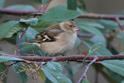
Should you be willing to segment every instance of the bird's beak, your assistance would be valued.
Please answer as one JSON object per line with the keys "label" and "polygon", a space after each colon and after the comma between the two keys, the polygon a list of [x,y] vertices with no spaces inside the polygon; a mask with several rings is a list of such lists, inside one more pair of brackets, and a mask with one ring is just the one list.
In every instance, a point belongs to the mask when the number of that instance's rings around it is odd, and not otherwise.
{"label": "bird's beak", "polygon": [[79,27],[75,27],[74,30],[76,31],[80,31]]}

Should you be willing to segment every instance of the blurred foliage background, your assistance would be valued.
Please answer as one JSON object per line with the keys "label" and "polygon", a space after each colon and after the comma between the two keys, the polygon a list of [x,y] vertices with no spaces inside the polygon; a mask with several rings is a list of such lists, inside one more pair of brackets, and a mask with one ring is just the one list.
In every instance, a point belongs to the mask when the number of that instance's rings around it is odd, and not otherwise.
{"label": "blurred foliage background", "polygon": [[[44,55],[42,51],[34,45],[29,45],[25,43],[28,42],[32,42],[32,41],[37,33],[47,27],[55,23],[58,23],[66,20],[70,20],[73,19],[80,28],[80,32],[79,35],[85,35],[87,36],[79,39],[78,38],[75,48],[71,51],[66,54],[66,55],[77,54],[83,54],[85,53],[91,56],[95,55],[100,56],[112,56],[118,54],[123,54],[124,52],[124,33],[122,28],[123,28],[124,22],[123,20],[119,20],[119,24],[118,22],[114,20],[96,19],[87,19],[77,18],[78,16],[83,15],[90,13],[119,15],[123,15],[123,11],[124,7],[123,4],[124,0],[67,0],[52,0],[49,4],[49,0],[0,0],[0,8],[5,9],[3,10],[26,11],[33,11],[46,12],[42,15],[37,15],[39,16],[31,15],[24,16],[22,15],[17,16],[11,15],[6,15],[1,13],[0,16],[1,20],[0,21],[0,54],[3,55],[9,54],[13,54],[16,52],[22,55],[31,54],[33,54]],[[7,62],[6,64],[0,64],[0,74],[1,82],[8,83],[48,83],[76,83],[79,78],[80,78],[81,70],[86,68],[84,66],[88,64],[74,63],[67,63],[65,62],[61,63],[53,62],[49,62],[45,65],[44,65],[40,68],[39,69],[39,65],[35,64],[28,65],[23,63],[19,63],[15,64],[10,67],[6,66]],[[123,78],[124,76],[123,71],[124,73],[124,68],[123,64],[124,60],[105,60],[107,61],[102,61],[98,64],[94,64],[92,68],[90,68],[87,74],[87,78],[81,83],[122,83],[124,82]],[[15,61],[18,59],[4,57],[0,57],[1,62]],[[21,40],[20,36],[22,36]],[[120,24],[122,27],[119,26]]]}

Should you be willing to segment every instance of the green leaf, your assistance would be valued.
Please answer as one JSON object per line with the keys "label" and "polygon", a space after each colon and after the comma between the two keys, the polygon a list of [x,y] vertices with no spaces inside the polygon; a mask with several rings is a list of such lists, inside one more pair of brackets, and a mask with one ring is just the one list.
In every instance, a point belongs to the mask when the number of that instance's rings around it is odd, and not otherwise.
{"label": "green leaf", "polygon": [[75,0],[67,0],[67,3],[68,9],[72,10],[76,10],[77,8],[77,1]]}
{"label": "green leaf", "polygon": [[75,21],[77,25],[80,29],[80,30],[83,34],[84,31],[86,31],[94,35],[91,39],[90,41],[92,41],[94,43],[101,43],[105,45],[106,47],[106,41],[104,36],[100,30],[97,28],[105,28],[103,26],[98,23],[90,22],[89,22],[82,20],[79,19]]}
{"label": "green leaf", "polygon": [[[46,55],[46,53],[42,51],[39,47],[32,43],[29,42],[33,42],[35,38],[35,35],[39,33],[34,29],[30,27],[26,30],[26,31],[22,38],[21,39],[20,41],[17,37],[17,43],[19,47],[20,51],[21,54],[22,52],[22,56],[24,54],[33,54],[42,55]],[[18,33],[19,36],[21,33]],[[28,42],[27,43],[27,41],[28,41]]]}
{"label": "green leaf", "polygon": [[0,62],[4,62],[13,61],[23,61],[23,59],[18,58],[11,56],[5,56],[10,54],[8,54],[0,53],[1,57],[0,55]]}
{"label": "green leaf", "polygon": [[42,4],[47,4],[49,1],[50,0],[41,0]]}
{"label": "green leaf", "polygon": [[[2,76],[3,79],[1,79],[3,83],[7,83],[7,76],[6,75],[7,75],[8,71],[6,71],[7,70],[7,66],[5,64],[0,64],[0,78]],[[5,74],[4,76],[3,74]],[[3,75],[3,76],[2,75]]]}
{"label": "green leaf", "polygon": [[123,81],[120,83],[124,83],[124,79]]}
{"label": "green leaf", "polygon": [[36,4],[46,4],[51,0],[30,0],[32,1]]}
{"label": "green leaf", "polygon": [[13,5],[6,8],[7,9],[12,10],[16,11],[14,10],[20,11],[18,10],[27,11],[35,11],[36,9],[30,5]]}
{"label": "green leaf", "polygon": [[90,26],[91,28],[91,26],[95,28],[104,29],[105,27],[103,25],[96,21],[90,20],[92,21],[87,20],[77,19],[74,21],[78,24],[79,22],[79,26],[81,22],[81,25],[88,26]]}
{"label": "green leaf", "polygon": [[21,59],[9,56],[0,56],[0,62],[4,62],[13,61],[23,61],[23,59]]}
{"label": "green leaf", "polygon": [[38,35],[38,32],[34,29],[30,27],[26,30],[25,36],[27,39],[26,40],[30,41],[34,39],[37,33]]}
{"label": "green leaf", "polygon": [[64,6],[56,6],[56,7],[51,9],[46,13],[40,17],[40,20],[43,20],[49,22],[59,22],[67,20],[73,19],[82,14],[76,11],[69,10]]}
{"label": "green leaf", "polygon": [[89,32],[95,35],[103,36],[103,35],[99,29],[96,28],[104,28],[101,24],[92,22],[90,22],[78,19],[77,21],[76,19],[76,23],[82,31],[83,30],[84,30]]}
{"label": "green leaf", "polygon": [[99,20],[98,22],[104,26],[105,28],[114,29],[118,28],[118,26],[117,22],[108,20]]}
{"label": "green leaf", "polygon": [[0,0],[0,8],[4,6],[5,0]]}
{"label": "green leaf", "polygon": [[53,83],[72,83],[70,79],[65,76],[62,71],[62,67],[59,63],[55,62],[49,62],[45,65],[44,65],[43,69],[44,73],[49,80]]}
{"label": "green leaf", "polygon": [[[123,32],[119,32],[116,37],[113,43],[113,45],[117,51],[122,52],[124,52],[124,32],[122,31]],[[115,45],[115,43],[116,43],[116,44]]]}
{"label": "green leaf", "polygon": [[38,23],[38,19],[36,18],[31,18],[27,19],[20,19],[19,23],[20,22],[21,23],[25,23],[25,24],[33,26],[37,24]]}
{"label": "green leaf", "polygon": [[89,55],[93,55],[102,56],[112,56],[112,53],[102,44],[98,44],[100,43],[96,44],[95,44],[91,46],[89,51]]}
{"label": "green leaf", "polygon": [[82,83],[90,83],[89,80],[85,79],[83,79]]}
{"label": "green leaf", "polygon": [[43,71],[44,70],[39,69],[37,72],[40,79],[44,81],[46,78],[45,79],[45,75]]}
{"label": "green leaf", "polygon": [[78,7],[83,10],[87,10],[85,2],[85,0],[79,0],[78,3]]}
{"label": "green leaf", "polygon": [[30,27],[28,27],[25,33],[21,39],[20,41],[18,38],[22,33],[23,32],[18,33],[17,39],[17,43],[20,42],[19,44],[29,41],[31,42],[32,41],[35,39],[36,34],[38,34],[38,32],[34,29]]}
{"label": "green leaf", "polygon": [[20,29],[21,28],[17,27],[18,21],[9,21],[5,23],[3,23],[1,24],[0,29],[0,39],[3,38],[8,38],[12,37],[13,34],[20,30]]}
{"label": "green leaf", "polygon": [[27,83],[28,77],[25,71],[21,71],[23,70],[22,64],[18,63],[19,64],[14,64],[13,67],[18,76],[22,83]]}
{"label": "green leaf", "polygon": [[19,49],[20,47],[20,52],[22,55],[29,54],[35,54],[40,56],[44,56],[48,53],[46,53],[39,48],[39,47],[34,44],[28,43],[30,44],[26,43],[22,43],[21,45],[20,43]]}
{"label": "green leaf", "polygon": [[99,43],[104,45],[105,47],[107,44],[104,36],[95,35],[89,40],[95,44],[98,44]]}
{"label": "green leaf", "polygon": [[124,60],[108,60],[104,61],[101,61],[102,66],[103,65],[110,70],[124,77],[124,72],[123,74],[124,70]]}
{"label": "green leaf", "polygon": [[119,21],[121,25],[124,25],[124,21],[122,20]]}
{"label": "green leaf", "polygon": [[27,76],[25,72],[20,72],[20,74],[19,72],[22,83],[27,83]]}
{"label": "green leaf", "polygon": [[101,68],[103,69],[103,73],[106,74],[106,77],[109,82],[110,83],[121,83],[122,79],[123,81],[123,76],[121,76],[114,72],[106,68]]}
{"label": "green leaf", "polygon": [[0,74],[2,72],[6,69],[6,65],[2,64],[0,64]]}
{"label": "green leaf", "polygon": [[93,27],[89,26],[86,26],[84,25],[80,28],[82,29],[89,32],[94,34],[95,35],[103,36],[103,34],[97,29]]}
{"label": "green leaf", "polygon": [[41,20],[39,21],[38,22],[36,25],[32,26],[33,27],[39,32],[42,32],[40,31],[44,30],[44,28],[46,28],[54,23],[50,22],[48,22]]}

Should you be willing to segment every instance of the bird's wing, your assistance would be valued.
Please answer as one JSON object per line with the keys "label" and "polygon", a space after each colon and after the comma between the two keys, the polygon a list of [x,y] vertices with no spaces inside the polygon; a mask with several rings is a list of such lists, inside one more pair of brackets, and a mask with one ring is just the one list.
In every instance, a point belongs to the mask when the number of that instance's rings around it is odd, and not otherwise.
{"label": "bird's wing", "polygon": [[40,42],[51,42],[56,41],[56,36],[62,32],[64,31],[59,27],[61,26],[58,25],[54,25],[47,28],[47,29],[43,31],[36,35],[36,40],[38,40]]}

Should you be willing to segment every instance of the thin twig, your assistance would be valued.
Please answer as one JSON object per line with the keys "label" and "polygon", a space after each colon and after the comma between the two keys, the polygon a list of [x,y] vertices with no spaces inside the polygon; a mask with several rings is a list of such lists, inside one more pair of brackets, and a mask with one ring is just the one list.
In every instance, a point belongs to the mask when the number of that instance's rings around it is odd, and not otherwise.
{"label": "thin twig", "polygon": [[97,59],[96,55],[95,58],[86,66],[85,70],[82,71],[84,71],[79,79],[77,83],[81,83],[82,79],[83,81],[84,79],[85,78],[88,71],[88,70],[93,63],[97,60]]}
{"label": "thin twig", "polygon": [[23,33],[22,31],[18,38],[18,42],[16,44],[16,50],[15,55],[17,55],[19,51],[18,52],[19,48],[18,47],[21,42],[22,39],[26,32],[28,28],[25,28],[23,31]]}
{"label": "thin twig", "polygon": [[50,3],[52,0],[49,0],[45,7],[45,11],[49,10],[48,9],[48,7]]}
{"label": "thin twig", "polygon": [[124,26],[120,23],[120,19],[117,17],[116,16],[115,20],[117,23],[120,29],[120,30],[124,30]]}
{"label": "thin twig", "polygon": [[[48,2],[45,4],[40,5],[40,7],[37,9],[41,11],[44,13],[48,11],[48,7],[50,3],[52,0],[48,0]],[[42,15],[42,13],[41,14],[39,13],[38,15]],[[36,15],[37,15],[37,14]]]}

